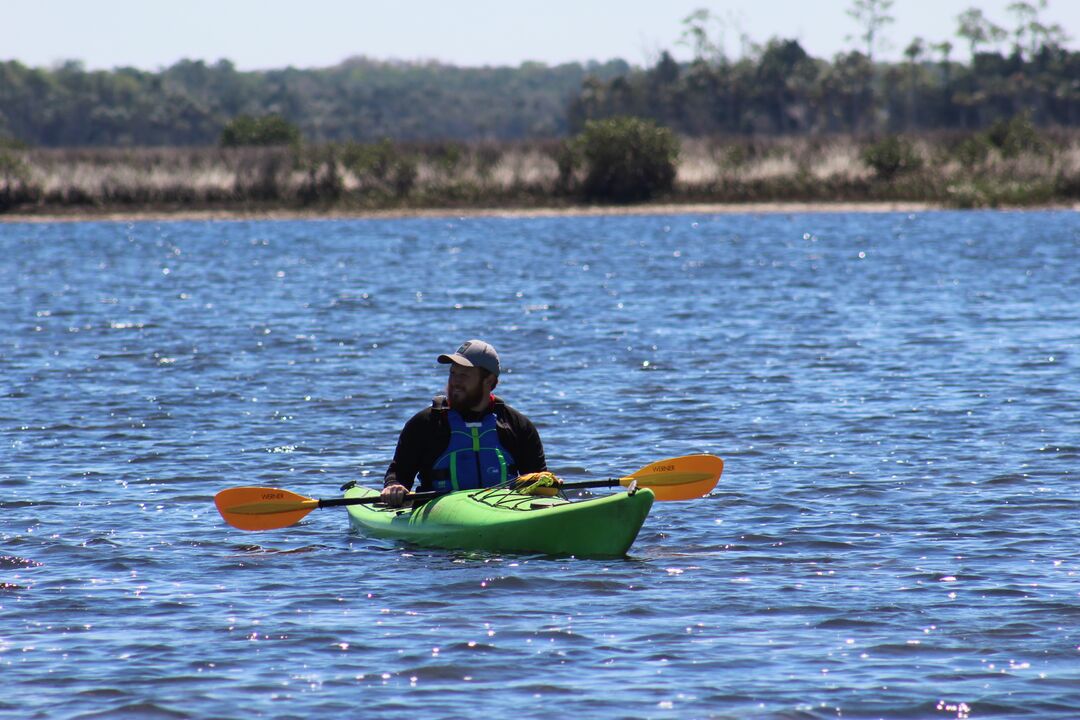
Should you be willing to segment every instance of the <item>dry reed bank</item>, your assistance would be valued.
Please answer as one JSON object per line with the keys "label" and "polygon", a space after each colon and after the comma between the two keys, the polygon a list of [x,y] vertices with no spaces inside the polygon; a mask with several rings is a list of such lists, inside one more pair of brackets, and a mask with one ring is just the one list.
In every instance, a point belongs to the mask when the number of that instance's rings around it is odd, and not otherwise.
{"label": "dry reed bank", "polygon": [[[581,168],[564,163],[565,143],[343,144],[286,148],[111,149],[0,149],[0,217],[39,215],[102,215],[115,213],[209,211],[229,213],[416,211],[426,209],[573,209],[594,203],[580,194]],[[957,208],[1073,205],[1080,200],[1080,130],[1056,130],[1011,139],[1001,134],[944,134],[870,140],[848,136],[745,139],[739,138],[681,139],[674,189],[652,200],[659,203],[920,203]]]}

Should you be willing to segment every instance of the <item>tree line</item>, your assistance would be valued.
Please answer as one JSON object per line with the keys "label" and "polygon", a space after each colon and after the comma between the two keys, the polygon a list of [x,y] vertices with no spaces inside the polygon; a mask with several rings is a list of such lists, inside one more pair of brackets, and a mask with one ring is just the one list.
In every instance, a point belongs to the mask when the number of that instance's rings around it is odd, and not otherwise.
{"label": "tree line", "polygon": [[40,147],[184,147],[216,145],[225,126],[235,117],[277,115],[299,128],[305,140],[313,142],[371,142],[386,138],[404,142],[430,140],[502,140],[560,137],[568,132],[566,106],[588,76],[604,80],[629,73],[630,66],[622,61],[551,66],[529,62],[516,67],[463,68],[434,62],[386,62],[357,57],[328,68],[240,71],[226,59],[210,65],[200,60],[184,60],[157,72],[129,68],[89,71],[79,61],[69,61],[50,69],[29,67],[15,61],[0,63],[0,138]]}
{"label": "tree line", "polygon": [[91,72],[75,60],[48,69],[28,67],[14,61],[0,63],[0,145],[43,147],[189,147],[218,145],[227,129],[236,145],[253,129],[242,123],[272,116],[286,123],[282,132],[291,135],[293,126],[305,142],[450,141],[559,139],[582,131],[588,121],[628,115],[650,119],[685,136],[774,136],[839,133],[865,134],[951,130],[977,131],[1025,112],[1036,127],[1080,125],[1080,53],[1067,50],[1065,32],[1041,19],[1048,0],[1011,3],[1012,26],[999,25],[973,7],[956,18],[956,38],[972,52],[970,62],[952,60],[953,42],[910,41],[899,63],[875,59],[886,41],[893,0],[853,0],[849,12],[860,31],[852,38],[860,47],[827,60],[810,56],[797,40],[776,38],[759,45],[742,36],[743,54],[732,58],[724,50],[722,21],[704,9],[686,17],[681,43],[692,48],[693,60],[679,63],[666,50],[648,67],[633,67],[621,59],[603,63],[466,68],[431,62],[384,62],[356,57],[330,68],[239,71],[226,59],[213,64],[188,59],[156,72],[127,68]]}
{"label": "tree line", "polygon": [[730,59],[708,29],[720,21],[703,9],[686,18],[682,43],[693,46],[694,60],[678,64],[666,50],[653,66],[607,80],[590,77],[569,108],[570,128],[580,128],[590,119],[628,115],[651,118],[690,137],[718,134],[779,135],[814,133],[912,133],[939,130],[977,131],[1025,113],[1036,126],[1074,126],[1080,123],[1080,54],[1064,48],[1065,31],[1040,19],[1047,3],[1014,2],[1009,6],[1017,25],[1008,31],[973,7],[956,17],[956,38],[967,43],[972,59],[967,64],[950,59],[955,46],[949,40],[933,44],[916,37],[905,47],[903,62],[886,63],[873,60],[884,41],[884,29],[893,19],[889,12],[893,0],[854,0],[850,13],[862,29],[856,38],[866,47],[837,55],[831,62],[811,57],[797,40],[775,38],[760,46],[745,40],[747,51],[740,59]]}

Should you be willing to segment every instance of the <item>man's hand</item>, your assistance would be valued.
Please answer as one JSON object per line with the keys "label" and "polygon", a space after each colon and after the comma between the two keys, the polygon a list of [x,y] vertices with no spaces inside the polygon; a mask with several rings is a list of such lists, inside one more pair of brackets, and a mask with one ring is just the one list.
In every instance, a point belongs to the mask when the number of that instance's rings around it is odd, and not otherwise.
{"label": "man's hand", "polygon": [[385,487],[382,491],[380,497],[380,502],[392,507],[399,507],[403,505],[408,490],[403,486],[399,484],[392,484]]}

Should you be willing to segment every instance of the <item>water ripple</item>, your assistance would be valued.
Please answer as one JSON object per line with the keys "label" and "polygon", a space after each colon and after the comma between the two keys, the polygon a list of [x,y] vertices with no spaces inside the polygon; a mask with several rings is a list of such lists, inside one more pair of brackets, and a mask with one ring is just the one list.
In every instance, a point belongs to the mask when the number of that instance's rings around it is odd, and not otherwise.
{"label": "water ripple", "polygon": [[[1080,561],[1074,548],[1080,383],[1080,223],[1073,212],[832,214],[272,222],[0,224],[0,429],[0,609],[5,620],[0,659],[9,693],[0,713],[17,717],[273,717],[485,714],[545,718],[553,713],[590,717],[1075,717],[1080,707],[1076,656]],[[224,526],[211,504],[215,491],[232,485],[274,485],[314,497],[333,497],[349,478],[377,486],[399,427],[446,382],[433,357],[473,335],[499,346],[506,368],[498,390],[541,428],[552,469],[570,478],[622,476],[662,457],[710,451],[726,458],[725,480],[710,496],[689,503],[658,503],[627,558],[600,561],[421,550],[349,534],[341,511],[319,510],[288,530],[249,535]]]}

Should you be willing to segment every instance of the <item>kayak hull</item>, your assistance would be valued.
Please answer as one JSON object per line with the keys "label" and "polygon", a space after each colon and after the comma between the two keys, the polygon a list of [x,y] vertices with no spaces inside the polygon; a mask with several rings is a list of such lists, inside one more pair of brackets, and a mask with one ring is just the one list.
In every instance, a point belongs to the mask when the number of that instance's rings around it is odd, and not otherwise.
{"label": "kayak hull", "polygon": [[[347,506],[351,528],[370,536],[405,541],[423,546],[496,552],[583,556],[624,556],[636,537],[652,506],[654,495],[650,489],[640,489],[633,493],[620,493],[579,501],[523,495],[501,488],[453,492],[433,499],[416,508],[390,508],[384,505],[360,504]],[[352,487],[345,492],[345,498],[364,498],[376,496],[378,492],[369,488]]]}

